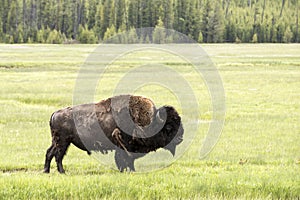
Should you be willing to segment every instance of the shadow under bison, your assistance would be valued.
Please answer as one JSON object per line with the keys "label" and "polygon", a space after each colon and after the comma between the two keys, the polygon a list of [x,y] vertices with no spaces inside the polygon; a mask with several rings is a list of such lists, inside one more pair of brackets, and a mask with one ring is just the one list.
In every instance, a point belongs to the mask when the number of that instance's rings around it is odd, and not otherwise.
{"label": "shadow under bison", "polygon": [[122,173],[126,168],[131,171],[135,171],[134,160],[145,155],[151,151],[155,151],[160,148],[163,148],[170,151],[174,157],[176,146],[182,142],[184,130],[181,122],[181,118],[176,110],[171,106],[164,106],[158,109],[150,99],[141,96],[123,95],[119,95],[103,100],[98,103],[85,104],[66,108],[57,111],[53,113],[50,119],[50,124],[52,139],[52,144],[47,151],[45,161],[44,172],[49,174],[51,161],[54,156],[58,167],[57,168],[60,173],[64,173],[62,162],[64,156],[68,148],[71,143],[77,147],[85,151],[90,155],[92,151],[97,151],[105,154],[109,151],[115,150],[115,162],[118,168]]}

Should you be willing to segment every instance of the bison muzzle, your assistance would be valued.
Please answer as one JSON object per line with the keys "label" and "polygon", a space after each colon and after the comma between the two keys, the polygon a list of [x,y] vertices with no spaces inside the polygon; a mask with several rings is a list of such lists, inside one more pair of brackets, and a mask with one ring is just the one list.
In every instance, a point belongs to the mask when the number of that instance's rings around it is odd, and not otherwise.
{"label": "bison muzzle", "polygon": [[53,113],[50,119],[50,126],[52,138],[52,144],[47,150],[44,169],[44,173],[49,173],[51,160],[55,157],[59,173],[65,173],[62,163],[63,158],[68,148],[71,143],[90,154],[94,151],[105,154],[109,151],[115,150],[115,162],[118,169],[122,172],[127,169],[131,171],[135,171],[134,160],[160,148],[163,148],[170,151],[174,157],[176,146],[182,142],[184,130],[181,122],[181,118],[173,106],[164,106],[158,109],[150,99],[141,96],[125,95],[120,95],[103,100],[98,103],[85,104],[72,107],[68,107],[57,111]]}

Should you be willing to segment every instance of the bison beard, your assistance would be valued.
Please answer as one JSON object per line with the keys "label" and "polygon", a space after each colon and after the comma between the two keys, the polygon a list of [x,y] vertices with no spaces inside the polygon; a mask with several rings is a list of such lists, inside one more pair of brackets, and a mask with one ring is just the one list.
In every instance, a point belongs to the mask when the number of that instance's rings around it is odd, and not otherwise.
{"label": "bison beard", "polygon": [[182,142],[183,130],[181,119],[176,110],[170,106],[166,106],[156,109],[153,103],[150,99],[138,96],[124,95],[112,97],[95,104],[86,104],[67,108],[54,112],[50,119],[50,124],[52,139],[52,144],[47,151],[44,169],[44,173],[49,173],[51,160],[55,157],[57,168],[60,173],[64,173],[62,162],[64,156],[68,148],[71,143],[77,147],[85,151],[90,155],[92,151],[99,151],[104,154],[115,149],[115,162],[118,168],[121,172],[128,168],[132,171],[135,171],[134,164],[134,160],[145,155],[151,151],[155,151],[160,148],[163,148],[170,151],[174,157],[176,146]]}

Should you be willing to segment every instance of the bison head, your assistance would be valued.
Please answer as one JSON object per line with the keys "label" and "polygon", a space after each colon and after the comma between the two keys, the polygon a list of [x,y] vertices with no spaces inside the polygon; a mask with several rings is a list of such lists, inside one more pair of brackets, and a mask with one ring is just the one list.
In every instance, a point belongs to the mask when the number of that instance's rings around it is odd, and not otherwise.
{"label": "bison head", "polygon": [[157,115],[158,119],[159,119],[164,121],[164,125],[160,132],[162,134],[160,134],[164,139],[164,149],[170,151],[173,156],[175,155],[176,147],[179,144],[183,141],[183,136],[184,130],[181,122],[181,118],[175,108],[171,106],[164,106],[160,108],[159,108],[157,112],[158,113]]}

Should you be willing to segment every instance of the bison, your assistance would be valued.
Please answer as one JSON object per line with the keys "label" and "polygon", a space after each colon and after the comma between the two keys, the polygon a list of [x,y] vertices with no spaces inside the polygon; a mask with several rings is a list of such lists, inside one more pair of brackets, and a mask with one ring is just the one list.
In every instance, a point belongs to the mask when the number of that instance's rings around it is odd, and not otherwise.
{"label": "bison", "polygon": [[115,150],[115,162],[118,169],[122,172],[127,169],[131,171],[135,171],[134,160],[160,148],[163,148],[170,151],[174,157],[176,146],[182,142],[184,130],[182,125],[181,118],[173,106],[164,106],[158,109],[150,99],[141,96],[125,95],[110,97],[97,103],[86,104],[64,108],[53,113],[50,119],[50,126],[52,138],[52,144],[47,150],[44,168],[44,173],[49,173],[51,160],[55,156],[58,172],[65,173],[62,163],[63,158],[68,148],[71,143],[77,147],[85,151],[90,155],[93,150],[105,154],[109,151]]}

